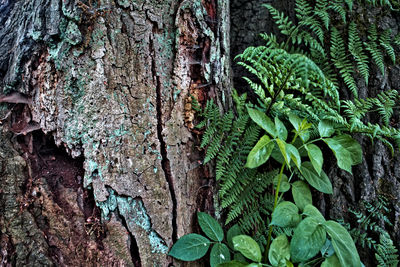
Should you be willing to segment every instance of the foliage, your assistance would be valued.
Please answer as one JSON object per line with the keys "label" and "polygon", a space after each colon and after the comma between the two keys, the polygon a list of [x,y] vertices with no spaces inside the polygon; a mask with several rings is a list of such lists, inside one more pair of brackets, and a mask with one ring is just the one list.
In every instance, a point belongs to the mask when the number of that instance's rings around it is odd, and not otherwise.
{"label": "foliage", "polygon": [[[334,191],[330,180],[323,169],[325,151],[331,151],[336,160],[337,166],[351,174],[353,166],[362,162],[362,151],[359,143],[351,135],[357,133],[382,141],[394,152],[394,144],[400,145],[400,131],[390,126],[394,110],[399,103],[399,96],[396,90],[381,91],[374,97],[358,98],[360,77],[367,86],[370,78],[370,68],[373,62],[381,73],[386,72],[385,56],[395,63],[396,58],[394,45],[400,45],[400,37],[393,37],[390,30],[379,30],[373,22],[365,32],[356,21],[346,22],[355,5],[379,5],[395,9],[390,1],[359,1],[355,3],[351,0],[317,1],[296,0],[296,21],[292,21],[287,16],[270,5],[264,5],[275,20],[281,36],[263,34],[266,46],[250,47],[236,57],[244,68],[258,80],[244,77],[257,98],[249,101],[246,94],[239,96],[234,90],[233,97],[237,108],[222,114],[213,102],[209,101],[201,115],[203,119],[197,127],[205,129],[201,145],[206,151],[204,163],[215,160],[221,207],[226,210],[226,224],[237,222],[228,232],[227,246],[235,251],[232,261],[221,262],[220,266],[271,266],[293,266],[293,262],[304,266],[321,264],[321,266],[362,266],[354,241],[368,242],[369,238],[359,238],[366,230],[358,229],[359,233],[331,220],[327,220],[312,204],[311,188],[325,194],[330,194]],[[396,250],[386,232],[380,230],[381,242],[376,246],[376,258],[383,267],[397,262]],[[223,233],[212,236],[201,226],[206,235],[222,247]],[[359,224],[372,229],[379,229],[378,225],[370,221],[372,214]],[[381,119],[376,123],[366,123],[365,118],[375,113]],[[352,94],[352,100],[344,100],[340,93],[346,90]],[[171,250],[170,255],[176,257],[181,238]],[[205,255],[209,246],[207,242],[203,242],[205,252],[201,251]],[[360,33],[367,34],[367,38],[360,38]]]}
{"label": "foliage", "polygon": [[207,237],[194,233],[188,234],[182,237],[174,244],[169,253],[170,256],[185,261],[193,261],[202,258],[207,252],[210,246],[212,245],[210,256],[210,263],[212,267],[217,266],[218,264],[230,261],[230,253],[226,244],[222,243],[224,236],[223,229],[215,219],[206,213],[200,212],[197,213],[199,225]]}
{"label": "foliage", "polygon": [[[348,229],[355,242],[359,244],[363,248],[367,248],[375,250],[375,256],[379,266],[397,266],[398,262],[398,252],[385,227],[391,227],[393,226],[386,214],[390,213],[387,200],[384,196],[380,196],[372,203],[364,202],[366,214],[353,210],[349,211],[356,217],[357,226],[353,228],[348,224],[347,224],[342,221],[340,222],[344,227]],[[378,241],[376,237],[380,237]]]}
{"label": "foliage", "polygon": [[399,257],[397,248],[393,245],[393,242],[390,237],[388,233],[381,233],[380,236],[380,243],[377,245],[376,252],[375,256],[378,262],[378,267],[394,267],[398,266],[399,262],[398,256]]}

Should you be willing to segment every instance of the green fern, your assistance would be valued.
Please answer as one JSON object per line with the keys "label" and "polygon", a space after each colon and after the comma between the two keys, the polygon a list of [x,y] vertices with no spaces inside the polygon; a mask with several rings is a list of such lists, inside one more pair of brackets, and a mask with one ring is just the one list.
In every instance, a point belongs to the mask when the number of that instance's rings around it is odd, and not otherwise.
{"label": "green fern", "polygon": [[290,17],[285,16],[284,13],[280,12],[272,6],[268,4],[263,4],[264,7],[266,7],[273,18],[276,22],[282,34],[289,36],[293,34],[297,30],[296,26],[294,26],[293,22],[288,18]]}
{"label": "green fern", "polygon": [[387,29],[380,35],[379,40],[381,46],[383,47],[387,54],[391,59],[393,63],[394,64],[396,60],[395,52],[393,47],[391,43],[392,43],[391,34],[391,30],[389,29]]}
{"label": "green fern", "polygon": [[383,54],[381,50],[379,50],[378,43],[377,44],[378,36],[377,29],[375,24],[371,24],[368,30],[368,42],[364,42],[364,46],[365,45],[367,50],[371,53],[372,58],[378,67],[383,75],[385,71],[384,60]]}
{"label": "green fern", "polygon": [[[355,241],[363,248],[367,248],[375,250],[375,255],[379,265],[377,266],[397,266],[398,260],[397,248],[394,246],[389,234],[384,228],[393,226],[386,214],[390,212],[387,199],[380,195],[377,200],[372,203],[364,202],[366,214],[350,209],[350,212],[357,218],[357,227],[353,228],[348,224],[342,223],[349,231]],[[372,237],[378,233],[380,237],[379,241]]]}
{"label": "green fern", "polygon": [[355,81],[353,77],[354,70],[353,65],[348,56],[345,49],[345,44],[343,39],[338,30],[334,27],[332,27],[331,40],[331,47],[330,54],[332,58],[334,65],[338,68],[339,72],[342,76],[345,83],[349,89],[353,94],[356,98],[358,95],[358,90]]}
{"label": "green fern", "polygon": [[330,1],[330,3],[328,7],[328,9],[330,9],[334,11],[338,14],[339,14],[345,24],[346,22],[346,20],[347,12],[343,3],[343,1],[339,0],[332,0],[334,1]]}
{"label": "green fern", "polygon": [[356,23],[352,21],[349,26],[349,42],[348,47],[349,51],[354,58],[356,62],[361,75],[364,79],[368,86],[369,70],[368,65],[369,61],[368,60],[368,56],[364,53],[363,48],[363,46],[361,40],[357,31],[357,27]]}
{"label": "green fern", "polygon": [[324,26],[326,30],[329,30],[330,21],[330,17],[328,11],[328,4],[326,0],[317,0],[316,3],[316,7],[313,12],[314,12],[315,16],[316,16],[320,19]]}
{"label": "green fern", "polygon": [[397,267],[399,263],[399,259],[398,258],[399,256],[397,248],[393,245],[393,242],[388,234],[386,232],[380,234],[380,242],[377,246],[375,256],[378,262],[378,267]]}

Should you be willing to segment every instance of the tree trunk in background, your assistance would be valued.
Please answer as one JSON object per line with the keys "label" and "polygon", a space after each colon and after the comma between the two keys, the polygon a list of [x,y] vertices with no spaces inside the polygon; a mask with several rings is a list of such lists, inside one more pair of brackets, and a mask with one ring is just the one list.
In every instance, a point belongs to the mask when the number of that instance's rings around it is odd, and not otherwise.
{"label": "tree trunk in background", "polygon": [[0,0],[0,47],[1,131],[0,223],[1,229],[1,265],[128,266],[180,266],[167,253],[172,244],[182,235],[193,231],[196,210],[213,211],[214,185],[209,171],[200,164],[201,155],[196,146],[198,137],[193,128],[192,94],[202,105],[209,98],[214,98],[222,108],[228,105],[230,83],[229,1],[222,0],[152,1],[106,0],[92,1],[56,0]]}
{"label": "tree trunk in background", "polygon": [[[325,160],[325,168],[333,183],[334,192],[331,196],[322,194],[314,195],[314,202],[326,216],[337,219],[342,218],[349,220],[349,209],[365,211],[363,202],[372,203],[380,195],[388,198],[391,212],[388,217],[395,227],[386,230],[391,234],[397,248],[400,248],[400,155],[398,150],[393,158],[388,148],[378,140],[373,143],[366,137],[356,136],[363,148],[364,156],[361,164],[353,168],[353,176],[337,168],[336,164],[328,164],[335,161],[333,154],[329,160]],[[293,0],[278,1],[242,0],[231,0],[231,17],[232,59],[249,46],[263,45],[263,40],[257,35],[264,32],[278,32],[273,20],[269,15],[266,8],[260,6],[264,3],[269,3],[292,18],[295,18]],[[375,66],[371,66],[371,76],[368,88],[359,78],[359,98],[374,97],[380,92],[389,89],[400,89],[400,65],[395,65],[386,69],[383,77]],[[365,18],[372,23],[376,20],[380,29],[392,29],[394,36],[399,32],[400,20],[400,12],[382,12],[382,8],[373,8],[366,10],[359,9],[354,14]],[[233,79],[235,88],[241,90],[248,87],[241,77],[247,74],[244,69],[233,64],[234,75]],[[366,254],[360,249],[362,261],[370,266],[374,259],[374,255]],[[400,127],[398,110],[394,115],[395,121],[394,127]],[[373,123],[380,119],[372,116],[369,120]],[[341,92],[342,97],[348,98],[348,92]]]}

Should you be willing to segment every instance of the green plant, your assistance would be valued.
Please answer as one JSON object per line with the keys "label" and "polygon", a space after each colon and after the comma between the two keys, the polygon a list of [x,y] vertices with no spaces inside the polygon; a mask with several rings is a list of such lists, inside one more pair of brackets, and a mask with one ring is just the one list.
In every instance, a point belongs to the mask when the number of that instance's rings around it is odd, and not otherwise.
{"label": "green plant", "polygon": [[[357,221],[356,227],[351,227],[349,223],[340,222],[349,232],[357,244],[358,244],[363,248],[373,249],[375,252],[375,256],[379,266],[397,266],[398,262],[398,252],[391,239],[390,236],[385,228],[393,226],[386,214],[391,211],[388,207],[387,198],[380,196],[372,203],[364,202],[366,214],[353,210],[349,211],[356,217]],[[377,238],[379,235],[379,241]]]}
{"label": "green plant", "polygon": [[376,248],[376,252],[375,256],[378,262],[378,267],[394,267],[398,266],[399,262],[398,256],[399,257],[397,248],[393,245],[393,242],[388,234],[384,232],[380,234],[380,242],[377,246]]}
{"label": "green plant", "polygon": [[[325,219],[313,205],[310,188],[328,194],[332,193],[332,184],[323,169],[324,161],[323,151],[332,150],[339,168],[352,174],[352,167],[362,161],[361,147],[349,134],[358,133],[383,142],[394,152],[394,144],[400,145],[400,131],[390,126],[394,110],[399,103],[399,96],[397,90],[389,90],[378,93],[375,97],[358,98],[358,87],[359,76],[367,85],[370,77],[371,58],[381,72],[385,72],[385,55],[394,62],[396,58],[392,44],[400,45],[400,37],[393,37],[389,29],[379,34],[374,23],[365,33],[356,21],[345,24],[355,4],[352,0],[340,1],[315,0],[314,5],[304,0],[296,0],[296,21],[293,21],[270,5],[264,5],[275,20],[282,36],[262,34],[267,45],[256,47],[250,47],[237,57],[240,64],[256,77],[257,81],[244,77],[257,97],[248,101],[246,93],[240,96],[233,90],[233,98],[236,104],[236,112],[232,110],[223,115],[212,101],[208,102],[202,114],[203,119],[197,127],[206,127],[201,144],[201,148],[206,148],[205,163],[216,159],[216,179],[218,183],[221,207],[226,210],[226,224],[237,222],[243,232],[252,236],[239,235],[242,242],[237,248],[247,259],[234,257],[234,261],[223,263],[219,266],[280,266],[307,265],[336,266],[362,266],[351,235],[343,226],[333,221]],[[379,262],[394,262],[392,255],[384,253],[393,251],[390,243],[384,235],[377,257]],[[357,4],[391,6],[389,1],[358,1]],[[376,123],[365,122],[366,117],[373,113],[379,114],[380,120]],[[353,100],[343,100],[340,94],[346,87],[352,94]],[[360,32],[367,34],[366,43],[358,36]]]}
{"label": "green plant", "polygon": [[210,246],[212,245],[210,256],[210,263],[212,267],[216,266],[221,263],[230,261],[230,254],[228,246],[222,242],[224,239],[224,233],[222,228],[216,220],[208,214],[203,212],[197,212],[198,222],[201,228],[207,237],[197,234],[192,233],[184,236],[179,239],[170,250],[169,255],[175,258],[185,261],[193,261],[202,258],[207,252]]}

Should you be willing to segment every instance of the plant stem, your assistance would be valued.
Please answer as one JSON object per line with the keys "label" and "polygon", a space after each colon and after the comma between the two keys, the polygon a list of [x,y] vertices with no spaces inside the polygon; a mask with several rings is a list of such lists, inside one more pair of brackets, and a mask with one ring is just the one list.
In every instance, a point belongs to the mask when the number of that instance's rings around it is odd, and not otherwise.
{"label": "plant stem", "polygon": [[[277,205],[280,186],[282,179],[283,175],[283,171],[286,165],[286,163],[283,163],[280,171],[277,185],[275,193],[275,196],[273,209],[271,214],[273,213]],[[267,261],[268,257],[268,253],[270,245],[272,234],[273,226],[272,224],[269,228],[267,244],[265,252],[265,261]]]}

